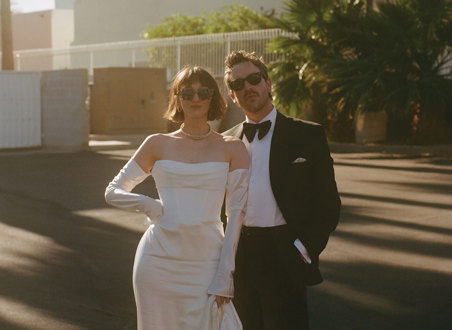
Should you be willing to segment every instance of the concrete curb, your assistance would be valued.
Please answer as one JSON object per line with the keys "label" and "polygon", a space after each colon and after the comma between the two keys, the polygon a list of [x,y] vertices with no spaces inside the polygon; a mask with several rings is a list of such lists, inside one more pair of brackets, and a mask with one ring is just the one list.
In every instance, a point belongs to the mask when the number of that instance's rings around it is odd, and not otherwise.
{"label": "concrete curb", "polygon": [[447,156],[452,157],[452,145],[386,145],[368,144],[342,143],[329,143],[331,153],[377,153],[401,155],[424,156],[428,157],[431,156]]}
{"label": "concrete curb", "polygon": [[[329,144],[331,153],[344,154],[378,153],[388,155],[408,155],[414,157],[452,157],[452,144],[436,145],[407,145],[373,144],[341,143],[334,142]],[[40,148],[34,148],[6,149],[0,150],[0,155],[16,154],[21,153],[56,153],[73,152],[90,150],[94,151],[107,150],[137,149],[147,136],[144,134],[123,134],[121,135],[90,135],[89,146],[77,148],[50,148],[46,147]]]}

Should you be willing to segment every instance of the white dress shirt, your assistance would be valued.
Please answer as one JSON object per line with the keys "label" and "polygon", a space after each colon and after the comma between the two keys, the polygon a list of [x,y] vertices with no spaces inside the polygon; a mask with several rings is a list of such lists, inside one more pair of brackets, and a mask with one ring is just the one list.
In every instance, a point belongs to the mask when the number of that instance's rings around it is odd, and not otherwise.
{"label": "white dress shirt", "polygon": [[[269,227],[287,224],[278,206],[273,194],[270,181],[269,165],[271,142],[275,125],[277,112],[273,106],[273,110],[265,117],[260,122],[271,120],[271,126],[267,134],[260,140],[255,136],[254,140],[250,143],[244,134],[242,139],[248,151],[251,160],[249,186],[248,193],[248,200],[246,209],[245,226],[262,227]],[[298,238],[294,243],[307,263],[311,263],[308,253],[306,249]],[[251,123],[255,123],[246,116],[246,122]]]}

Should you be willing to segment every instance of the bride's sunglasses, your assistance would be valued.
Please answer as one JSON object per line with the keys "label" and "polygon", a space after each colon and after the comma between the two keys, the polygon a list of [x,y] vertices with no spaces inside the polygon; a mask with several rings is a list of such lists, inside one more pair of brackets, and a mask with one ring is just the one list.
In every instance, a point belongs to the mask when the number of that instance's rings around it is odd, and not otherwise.
{"label": "bride's sunglasses", "polygon": [[246,81],[252,85],[256,85],[259,84],[262,78],[262,72],[257,72],[249,75],[245,78],[241,78],[231,81],[228,83],[229,87],[232,91],[239,91],[243,89],[245,85],[245,81]]}
{"label": "bride's sunglasses", "polygon": [[195,94],[197,94],[200,100],[206,100],[211,98],[214,92],[213,89],[205,88],[201,88],[197,90],[191,89],[182,89],[175,94],[181,96],[183,100],[193,100]]}

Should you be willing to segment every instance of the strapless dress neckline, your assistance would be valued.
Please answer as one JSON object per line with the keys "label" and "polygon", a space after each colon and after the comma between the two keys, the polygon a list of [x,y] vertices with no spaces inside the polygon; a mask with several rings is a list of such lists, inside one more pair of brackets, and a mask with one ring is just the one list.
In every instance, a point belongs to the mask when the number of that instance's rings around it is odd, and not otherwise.
{"label": "strapless dress neckline", "polygon": [[223,161],[209,161],[192,163],[188,162],[179,161],[167,159],[158,159],[160,160],[156,160],[155,163],[162,162],[166,162],[179,163],[185,165],[200,165],[213,163],[228,164],[229,164],[229,162]]}

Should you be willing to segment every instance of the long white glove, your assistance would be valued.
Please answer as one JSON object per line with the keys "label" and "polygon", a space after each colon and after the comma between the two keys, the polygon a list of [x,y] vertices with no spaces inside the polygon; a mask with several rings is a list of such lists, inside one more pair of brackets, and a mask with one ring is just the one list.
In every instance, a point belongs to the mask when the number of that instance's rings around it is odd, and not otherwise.
{"label": "long white glove", "polygon": [[233,297],[234,293],[233,278],[233,274],[235,267],[235,256],[242,226],[244,222],[245,213],[245,209],[247,198],[249,174],[249,170],[245,169],[237,169],[228,173],[226,192],[226,207],[227,223],[225,236],[220,256],[220,260],[217,272],[211,284],[208,289],[209,294],[227,297]]}
{"label": "long white glove", "polygon": [[150,174],[143,171],[134,159],[130,159],[124,167],[120,171],[116,177],[110,182],[105,191],[105,201],[109,204],[122,209],[134,212],[144,212],[152,221],[159,221],[163,214],[163,207],[161,201],[158,199],[154,199],[144,195],[132,193],[131,192],[134,187],[146,179]]}

